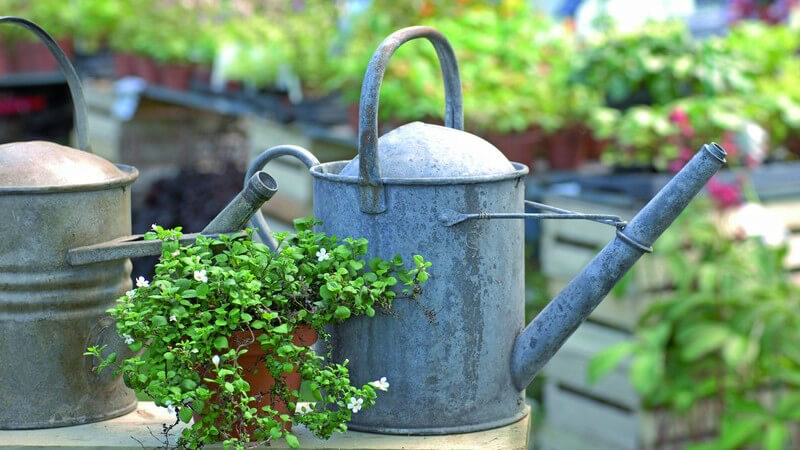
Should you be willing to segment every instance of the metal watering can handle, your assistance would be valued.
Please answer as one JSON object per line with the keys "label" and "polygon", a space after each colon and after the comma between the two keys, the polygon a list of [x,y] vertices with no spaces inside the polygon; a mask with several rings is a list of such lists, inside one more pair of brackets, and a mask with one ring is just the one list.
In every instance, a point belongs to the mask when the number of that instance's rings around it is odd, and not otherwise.
{"label": "metal watering can handle", "polygon": [[460,76],[456,57],[450,44],[442,33],[432,28],[421,26],[402,28],[388,36],[374,52],[368,66],[363,80],[359,108],[359,167],[361,183],[360,196],[361,212],[375,214],[383,212],[386,208],[377,150],[378,142],[378,112],[380,89],[383,77],[390,58],[401,45],[413,39],[426,38],[433,44],[440,63],[445,87],[445,126],[463,131],[463,107]]}
{"label": "metal watering can handle", "polygon": [[45,44],[58,63],[62,73],[65,76],[73,103],[74,113],[74,125],[76,133],[78,148],[84,151],[91,152],[90,146],[88,140],[86,106],[80,81],[76,72],[73,66],[66,55],[57,43],[47,32],[34,22],[23,18],[11,16],[0,16],[0,23],[12,23],[18,25],[31,31]]}
{"label": "metal watering can handle", "polygon": [[[250,165],[244,179],[245,186],[256,172],[262,170],[268,162],[277,157],[284,156],[292,156],[298,159],[309,168],[320,164],[319,160],[309,151],[301,147],[293,145],[279,145],[270,148],[261,153]],[[264,217],[260,209],[258,209],[251,218],[248,225],[257,229],[257,233],[263,243],[265,243],[272,251],[277,251],[277,244],[274,240],[269,226]]]}

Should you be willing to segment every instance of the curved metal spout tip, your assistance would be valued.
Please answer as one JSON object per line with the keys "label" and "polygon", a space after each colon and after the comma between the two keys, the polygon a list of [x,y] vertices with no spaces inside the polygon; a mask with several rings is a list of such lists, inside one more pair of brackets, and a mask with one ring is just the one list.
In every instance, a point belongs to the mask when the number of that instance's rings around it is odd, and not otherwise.
{"label": "curved metal spout tip", "polygon": [[711,144],[705,144],[703,147],[704,150],[708,152],[722,163],[727,163],[726,159],[727,153],[723,148],[714,142],[709,143]]}
{"label": "curved metal spout tip", "polygon": [[277,191],[277,184],[273,177],[264,171],[257,171],[251,178],[248,186],[257,192],[259,198],[270,199]]}

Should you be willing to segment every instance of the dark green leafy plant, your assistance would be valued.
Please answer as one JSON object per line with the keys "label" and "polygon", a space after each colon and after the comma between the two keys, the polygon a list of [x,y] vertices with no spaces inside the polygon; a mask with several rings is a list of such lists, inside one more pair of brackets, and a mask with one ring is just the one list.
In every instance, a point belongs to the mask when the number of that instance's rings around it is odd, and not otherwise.
{"label": "dark green leafy plant", "polygon": [[[765,448],[770,449],[797,448],[800,428],[800,345],[800,288],[790,280],[783,266],[786,247],[768,247],[759,237],[737,238],[720,232],[720,225],[706,203],[692,205],[656,244],[656,254],[665,261],[674,284],[674,294],[653,303],[641,320],[634,340],[615,345],[595,356],[588,367],[589,380],[597,380],[630,356],[630,380],[641,395],[644,406],[651,409],[665,409],[682,416],[699,405],[711,403],[719,406],[718,431],[710,442],[691,447],[697,449]],[[755,216],[752,220],[769,220]]]}
{"label": "dark green leafy plant", "polygon": [[[290,446],[298,447],[297,437],[282,429],[281,421],[304,425],[316,435],[325,439],[335,432],[344,432],[351,415],[376,403],[376,390],[389,388],[385,378],[360,387],[351,386],[346,361],[340,364],[316,354],[311,348],[293,344],[293,333],[301,327],[312,327],[327,344],[324,326],[358,316],[390,311],[399,291],[402,296],[418,296],[431,264],[415,254],[413,270],[405,270],[400,255],[388,261],[377,258],[364,262],[367,246],[366,239],[338,238],[313,231],[314,219],[296,220],[296,234],[276,233],[280,251],[276,253],[251,239],[251,230],[240,236],[221,236],[217,239],[199,236],[193,245],[179,245],[180,229],[165,230],[157,226],[145,238],[163,240],[163,252],[152,283],[140,276],[136,289],[128,292],[109,313],[116,319],[118,331],[135,355],[118,362],[116,354],[104,355],[104,348],[92,347],[86,353],[101,359],[101,369],[113,365],[123,376],[127,385],[150,396],[158,405],[173,408],[177,419],[188,423],[196,413],[202,418],[184,431],[178,443],[191,449],[216,440],[239,449],[249,438],[246,430],[253,427],[255,440],[285,439]],[[293,412],[298,392],[290,390],[281,376],[295,370],[307,384],[316,399],[310,410],[296,415],[282,414],[270,405],[256,411],[238,358],[246,352],[247,345],[258,342],[266,354],[262,363],[277,382],[271,393],[273,399],[281,398]],[[249,341],[237,347],[231,335],[243,331],[249,334]],[[236,440],[234,430],[243,437]]]}

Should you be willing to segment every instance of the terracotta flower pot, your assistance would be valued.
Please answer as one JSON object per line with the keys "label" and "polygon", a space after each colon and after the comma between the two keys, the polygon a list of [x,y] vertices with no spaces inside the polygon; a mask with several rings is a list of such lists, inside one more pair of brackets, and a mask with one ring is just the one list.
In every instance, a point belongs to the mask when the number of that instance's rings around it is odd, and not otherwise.
{"label": "terracotta flower pot", "polygon": [[11,73],[15,70],[14,65],[14,61],[13,54],[10,48],[4,45],[0,45],[0,75],[5,75]]}
{"label": "terracotta flower pot", "polygon": [[158,81],[158,73],[155,61],[145,56],[139,55],[134,55],[134,67],[135,75],[141,78],[151,84],[156,84]]}
{"label": "terracotta flower pot", "polygon": [[122,77],[131,76],[136,74],[136,56],[128,52],[115,52],[113,60],[116,77]]}
{"label": "terracotta flower pot", "polygon": [[[259,342],[255,341],[246,347],[248,352],[239,359],[239,363],[244,369],[242,377],[250,386],[249,395],[261,398],[249,404],[261,413],[262,406],[270,406],[280,414],[294,415],[294,411],[288,411],[287,399],[281,398],[272,398],[271,391],[275,384],[275,380],[266,368],[263,362],[266,353],[262,348]],[[318,335],[316,331],[306,324],[297,327],[293,333],[293,344],[300,346],[309,347],[317,341]],[[302,379],[298,372],[292,371],[283,375],[282,379],[289,391],[299,391]],[[229,340],[231,347],[237,347],[251,340],[251,334],[247,331],[236,331]],[[237,421],[229,432],[230,437],[240,438],[240,425]],[[214,393],[209,401],[213,403],[217,401],[216,391],[219,387],[215,384],[205,384]],[[282,424],[284,431],[291,431],[292,422],[285,422],[276,416],[277,421]],[[255,431],[255,427],[249,426],[244,429],[249,436]],[[198,414],[194,414],[195,423],[201,419]],[[294,402],[297,398],[289,397],[288,402]],[[253,336],[257,338],[262,332],[258,331]]]}
{"label": "terracotta flower pot", "polygon": [[601,152],[597,149],[598,144],[590,130],[581,125],[575,125],[560,129],[546,138],[546,149],[549,165],[551,169],[560,170],[568,170],[577,168],[582,165],[586,159]]}
{"label": "terracotta flower pot", "polygon": [[211,79],[211,67],[207,65],[201,64],[197,64],[193,66],[192,75],[191,77],[197,85],[202,86],[209,86]]}
{"label": "terracotta flower pot", "polygon": [[498,148],[510,161],[522,163],[531,166],[534,158],[536,149],[543,138],[543,132],[537,127],[533,126],[524,131],[508,133],[487,132],[481,134],[484,138]]}
{"label": "terracotta flower pot", "polygon": [[190,79],[192,74],[192,66],[184,63],[167,63],[158,65],[159,73],[159,80],[160,84],[166,87],[177,90],[185,90],[188,88]]}
{"label": "terracotta flower pot", "polygon": [[[50,72],[59,70],[57,62],[44,43],[37,41],[20,40],[15,44],[14,53],[14,66],[16,72]],[[69,58],[74,57],[74,48],[71,40],[66,39],[62,39],[57,42],[65,54]]]}

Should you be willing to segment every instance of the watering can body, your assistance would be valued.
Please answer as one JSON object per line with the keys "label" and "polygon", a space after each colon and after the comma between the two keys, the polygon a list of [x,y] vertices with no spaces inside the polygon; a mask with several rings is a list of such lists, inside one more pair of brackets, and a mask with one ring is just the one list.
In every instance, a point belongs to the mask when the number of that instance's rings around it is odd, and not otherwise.
{"label": "watering can body", "polygon": [[322,230],[332,235],[366,237],[369,242],[369,257],[378,256],[385,258],[400,254],[408,262],[414,254],[421,254],[432,263],[429,278],[420,297],[413,300],[398,298],[393,305],[393,313],[354,318],[332,328],[332,355],[337,362],[348,358],[352,381],[358,386],[386,375],[392,388],[381,395],[377,407],[354,414],[349,427],[353,429],[388,433],[437,434],[467,432],[508,424],[523,417],[525,405],[522,392],[514,388],[508,367],[508,360],[514,341],[524,324],[524,225],[522,221],[471,221],[454,228],[440,225],[439,213],[448,208],[467,210],[520,211],[523,204],[525,166],[517,165],[513,171],[490,180],[440,178],[426,183],[404,184],[402,180],[384,180],[387,210],[378,215],[362,212],[359,207],[360,186],[357,178],[346,181],[337,176],[343,163],[329,163],[313,167],[315,204],[313,214],[322,221]]}
{"label": "watering can body", "polygon": [[[350,379],[358,385],[386,376],[391,386],[374,408],[353,414],[349,429],[396,434],[441,434],[475,431],[506,425],[525,416],[524,388],[627,271],[670,224],[725,161],[725,151],[715,144],[706,145],[629,224],[614,216],[582,214],[524,201],[525,165],[509,162],[495,146],[464,131],[460,81],[455,57],[445,37],[429,27],[410,27],[391,34],[375,51],[367,69],[361,91],[358,157],[353,160],[320,164],[308,151],[286,145],[267,150],[251,165],[250,174],[276,156],[293,155],[308,165],[314,181],[314,214],[322,223],[321,230],[331,235],[367,238],[370,256],[390,258],[399,253],[407,262],[419,253],[432,263],[429,278],[418,298],[397,298],[390,311],[368,318],[354,318],[330,328],[332,357],[338,361],[349,360]],[[524,247],[522,218],[592,220],[616,227],[617,235],[531,323],[524,324]],[[446,96],[445,126],[410,123],[377,138],[378,99],[382,78],[391,55],[403,42],[422,37],[432,42],[442,67]],[[264,218],[257,212],[253,222],[263,239],[274,248]],[[526,203],[547,213],[524,213]]]}
{"label": "watering can body", "polygon": [[[81,424],[113,418],[136,409],[136,396],[111,369],[99,374],[95,369],[98,361],[83,354],[89,346],[104,347],[104,357],[113,352],[121,359],[132,355],[125,342],[117,335],[115,323],[106,312],[131,286],[131,257],[161,254],[161,240],[144,241],[142,236],[131,236],[131,209],[130,186],[139,174],[135,168],[121,164],[113,164],[91,153],[88,142],[85,106],[80,82],[70,62],[50,36],[33,22],[17,17],[0,17],[0,23],[11,23],[25,27],[42,39],[56,58],[67,80],[75,111],[75,131],[80,150],[42,141],[0,144],[0,278],[0,429],[31,429]],[[276,192],[275,181],[264,172],[256,172],[248,181],[245,187],[201,233],[208,235],[237,233],[256,210]],[[197,237],[191,233],[181,240],[187,245]]]}

